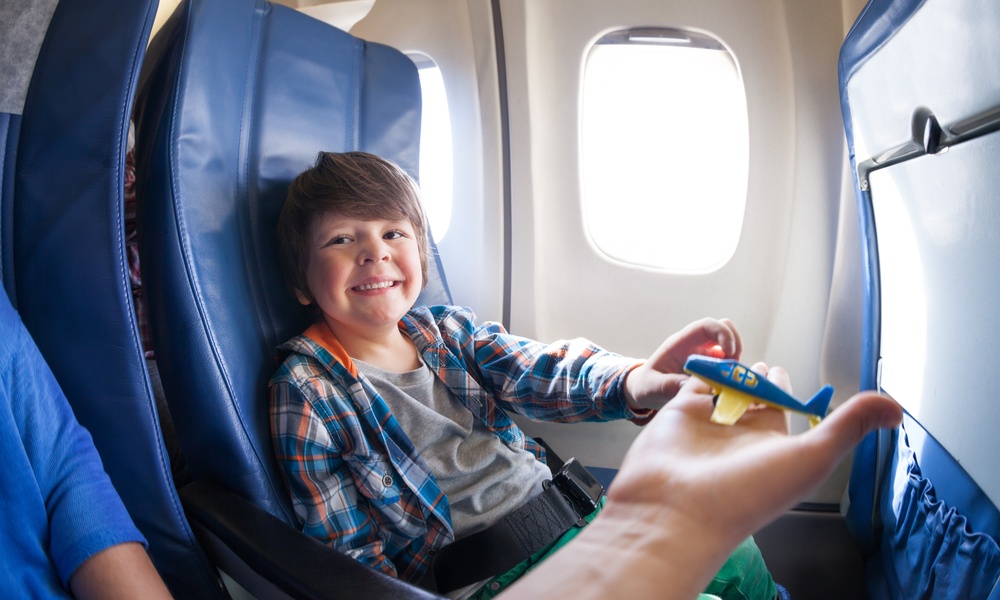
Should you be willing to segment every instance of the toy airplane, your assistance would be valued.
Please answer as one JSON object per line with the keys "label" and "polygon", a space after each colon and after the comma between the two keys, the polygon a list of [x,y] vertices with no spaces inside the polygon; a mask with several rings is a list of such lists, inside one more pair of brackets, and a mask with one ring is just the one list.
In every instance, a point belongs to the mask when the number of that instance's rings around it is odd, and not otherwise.
{"label": "toy airplane", "polygon": [[798,412],[807,415],[811,427],[817,425],[826,414],[834,391],[832,386],[826,385],[807,402],[803,403],[749,368],[733,360],[718,359],[693,354],[686,362],[684,370],[690,374],[701,379],[710,385],[717,396],[716,406],[711,416],[713,422],[728,425],[734,424],[753,402],[764,403],[780,409]]}

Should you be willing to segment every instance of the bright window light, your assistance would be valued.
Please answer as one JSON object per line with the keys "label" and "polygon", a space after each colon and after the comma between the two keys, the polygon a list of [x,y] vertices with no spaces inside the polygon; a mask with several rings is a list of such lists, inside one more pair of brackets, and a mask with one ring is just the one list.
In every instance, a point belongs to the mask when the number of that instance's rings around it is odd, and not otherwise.
{"label": "bright window light", "polygon": [[692,32],[664,29],[619,31],[604,37],[588,52],[583,85],[581,136],[582,203],[586,226],[594,244],[610,258],[637,266],[678,273],[707,273],[722,267],[734,254],[742,227],[747,189],[749,144],[746,99],[740,72],[731,54],[716,39]]}
{"label": "bright window light", "polygon": [[453,164],[451,123],[444,83],[440,69],[430,58],[423,55],[410,55],[411,59],[417,64],[422,91],[422,109],[419,177],[423,203],[433,237],[436,243],[443,239],[449,227],[452,213],[453,179]]}

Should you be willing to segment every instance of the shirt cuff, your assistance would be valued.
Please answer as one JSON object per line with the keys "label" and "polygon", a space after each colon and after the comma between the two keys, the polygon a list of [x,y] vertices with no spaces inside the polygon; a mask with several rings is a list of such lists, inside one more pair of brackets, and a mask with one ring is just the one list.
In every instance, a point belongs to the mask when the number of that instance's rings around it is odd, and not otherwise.
{"label": "shirt cuff", "polygon": [[621,378],[621,394],[624,402],[628,420],[640,426],[644,426],[654,418],[658,410],[647,408],[633,408],[628,402],[625,390],[625,382],[628,374],[646,362],[641,361],[628,368]]}

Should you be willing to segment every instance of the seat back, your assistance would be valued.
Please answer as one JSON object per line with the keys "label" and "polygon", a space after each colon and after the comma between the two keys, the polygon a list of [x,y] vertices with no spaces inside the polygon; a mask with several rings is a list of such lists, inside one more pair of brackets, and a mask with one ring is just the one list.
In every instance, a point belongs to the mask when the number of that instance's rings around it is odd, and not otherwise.
{"label": "seat back", "polygon": [[[2,120],[7,131],[3,162],[2,233],[3,283],[70,402],[78,420],[90,431],[107,471],[137,526],[148,540],[150,557],[175,596],[189,598],[223,597],[217,576],[198,546],[181,510],[160,428],[159,419],[133,309],[124,240],[123,187],[127,131],[137,77],[157,4],[148,0],[123,4],[112,0],[61,0],[55,7],[30,78],[21,115],[10,113]],[[44,22],[31,29],[22,24],[24,30],[46,31]]]}
{"label": "seat back", "polygon": [[[276,369],[275,350],[278,344],[303,331],[311,317],[286,288],[276,258],[275,226],[291,178],[314,163],[319,151],[365,150],[394,160],[414,177],[417,173],[421,95],[416,67],[404,54],[385,46],[365,42],[293,10],[258,0],[192,0],[183,3],[151,45],[137,100],[139,228],[144,279],[157,358],[174,421],[193,478],[217,481],[287,522],[295,523],[288,494],[274,460],[269,430],[267,382]],[[440,266],[434,263],[424,298],[437,303],[449,301]]]}
{"label": "seat back", "polygon": [[873,434],[856,451],[847,519],[868,557],[869,590],[873,598],[949,597],[1000,598],[1000,474],[995,465],[1000,451],[1000,405],[994,396],[1000,376],[988,363],[990,355],[976,351],[1000,333],[1000,316],[995,307],[1000,280],[991,276],[1000,248],[994,218],[1000,207],[1000,177],[995,167],[1000,148],[1000,57],[996,25],[1000,20],[1000,7],[987,0],[874,0],[865,8],[843,44],[840,69],[842,99],[864,242],[866,296],[863,389],[879,388],[893,396],[907,412],[901,429]]}

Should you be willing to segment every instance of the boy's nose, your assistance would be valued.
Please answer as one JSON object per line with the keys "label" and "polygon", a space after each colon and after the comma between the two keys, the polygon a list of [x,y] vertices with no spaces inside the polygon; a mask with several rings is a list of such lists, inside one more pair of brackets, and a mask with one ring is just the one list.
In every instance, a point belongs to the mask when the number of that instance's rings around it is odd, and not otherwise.
{"label": "boy's nose", "polygon": [[360,264],[375,263],[389,260],[390,255],[388,246],[380,240],[377,240],[364,245],[359,254]]}

